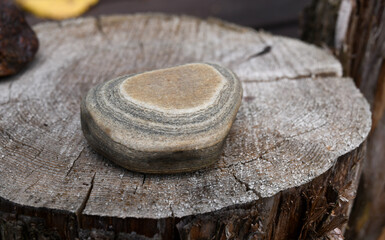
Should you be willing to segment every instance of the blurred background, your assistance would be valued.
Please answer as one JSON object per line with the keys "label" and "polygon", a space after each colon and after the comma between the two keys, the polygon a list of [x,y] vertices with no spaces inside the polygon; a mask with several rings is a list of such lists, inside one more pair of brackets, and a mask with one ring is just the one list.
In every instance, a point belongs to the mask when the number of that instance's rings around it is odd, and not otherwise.
{"label": "blurred background", "polygon": [[[257,29],[263,29],[272,33],[292,37],[299,38],[300,34],[299,27],[299,20],[301,12],[305,6],[310,4],[311,0],[216,0],[99,0],[96,4],[92,6],[80,16],[95,16],[111,14],[121,14],[143,12],[157,12],[192,15],[204,18],[211,17],[219,18],[228,21]],[[37,17],[30,13],[27,13],[27,20],[31,25],[47,20]]]}

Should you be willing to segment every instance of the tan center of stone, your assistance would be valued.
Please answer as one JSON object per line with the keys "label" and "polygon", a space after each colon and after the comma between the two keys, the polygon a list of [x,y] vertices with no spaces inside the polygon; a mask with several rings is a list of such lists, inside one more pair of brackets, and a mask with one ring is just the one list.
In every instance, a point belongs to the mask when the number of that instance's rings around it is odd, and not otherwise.
{"label": "tan center of stone", "polygon": [[219,93],[226,81],[216,69],[208,65],[202,64],[190,64],[176,67],[148,72],[131,77],[121,83],[121,91],[127,99],[147,107],[166,110],[184,110],[200,108],[211,104]]}

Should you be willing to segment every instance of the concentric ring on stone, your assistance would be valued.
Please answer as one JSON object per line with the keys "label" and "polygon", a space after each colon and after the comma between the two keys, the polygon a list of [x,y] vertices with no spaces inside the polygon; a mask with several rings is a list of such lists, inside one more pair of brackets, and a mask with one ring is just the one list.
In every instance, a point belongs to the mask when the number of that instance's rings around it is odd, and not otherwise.
{"label": "concentric ring on stone", "polygon": [[110,160],[130,170],[148,173],[171,173],[192,171],[212,165],[220,154],[226,137],[234,120],[242,100],[242,88],[240,82],[233,72],[216,64],[200,63],[193,63],[175,67],[141,73],[117,78],[101,84],[91,89],[83,99],[81,107],[81,119],[83,132],[90,145],[98,152]]}

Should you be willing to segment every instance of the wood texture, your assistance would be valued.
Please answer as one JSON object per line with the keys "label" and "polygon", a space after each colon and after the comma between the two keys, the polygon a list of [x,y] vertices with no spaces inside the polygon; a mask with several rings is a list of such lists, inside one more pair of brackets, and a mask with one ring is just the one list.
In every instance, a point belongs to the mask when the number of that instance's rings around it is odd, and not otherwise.
{"label": "wood texture", "polygon": [[[313,1],[312,6],[307,10],[303,32],[305,40],[319,44],[325,43],[341,61],[344,69],[344,75],[353,77],[357,85],[371,104],[373,125],[368,142],[368,158],[365,164],[357,199],[353,212],[347,237],[353,239],[377,239],[385,225],[385,219],[384,215],[385,209],[385,176],[383,172],[385,165],[385,81],[385,0],[373,0],[365,1],[357,0],[351,1],[343,0],[341,1]],[[327,28],[324,23],[330,23]],[[335,18],[334,22],[329,19]]]}
{"label": "wood texture", "polygon": [[222,152],[224,143],[234,121],[242,100],[242,87],[240,82],[233,72],[217,64],[201,63],[188,64],[121,77],[105,82],[94,87],[83,98],[81,105],[81,122],[83,133],[91,147],[96,151],[115,163],[130,170],[145,173],[172,173],[189,172],[207,167],[216,162]]}
{"label": "wood texture", "polygon": [[[140,15],[80,19],[66,22],[41,24],[35,27],[41,42],[41,50],[32,66],[22,74],[0,82],[1,126],[0,168],[2,223],[2,229],[22,232],[30,226],[23,216],[36,217],[48,229],[55,229],[61,237],[96,237],[125,239],[141,236],[166,239],[205,236],[260,236],[265,239],[307,238],[310,234],[321,238],[335,228],[341,228],[351,206],[364,149],[363,143],[371,127],[369,106],[350,78],[341,78],[341,65],[330,55],[317,48],[299,41],[275,36],[215,20],[205,21],[184,16]],[[224,151],[219,160],[213,167],[192,173],[171,175],[147,175],[130,172],[110,163],[92,151],[81,133],[79,107],[81,97],[93,86],[114,77],[196,61],[219,63],[233,70],[243,83],[243,102],[225,144]],[[64,227],[60,225],[60,221],[67,221]],[[24,228],[17,230],[19,222]]]}

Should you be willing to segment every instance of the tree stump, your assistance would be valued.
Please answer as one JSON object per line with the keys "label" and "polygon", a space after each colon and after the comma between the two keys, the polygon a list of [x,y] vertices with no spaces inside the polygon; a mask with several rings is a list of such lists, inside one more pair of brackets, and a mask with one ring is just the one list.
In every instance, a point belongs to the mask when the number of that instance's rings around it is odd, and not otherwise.
{"label": "tree stump", "polygon": [[[211,19],[205,21],[191,17],[150,14],[79,19],[57,23],[46,23],[34,26],[42,45],[32,65],[24,73],[0,81],[0,229],[2,239],[74,239],[285,239],[325,238],[339,233],[347,219],[355,193],[365,148],[364,142],[371,127],[369,105],[350,78],[342,78],[341,65],[335,58],[315,47],[289,38],[279,37]],[[99,156],[91,150],[82,134],[80,123],[80,98],[94,85],[121,75],[168,67],[196,61],[222,64],[235,72],[242,82],[244,91],[242,104],[225,143],[224,151],[214,166],[193,173],[166,175],[142,174],[128,171]]]}
{"label": "tree stump", "polygon": [[373,113],[372,118],[373,125],[368,140],[368,154],[364,166],[356,201],[349,224],[350,228],[346,236],[350,239],[377,239],[382,232],[383,236],[381,239],[385,238],[385,219],[384,215],[385,209],[385,176],[383,172],[385,165],[385,52],[384,44],[385,40],[385,0],[370,0],[366,1],[356,0],[320,1],[314,0],[304,15],[303,38],[307,41],[321,45],[325,45],[334,52],[343,64],[344,75],[353,77],[355,82],[369,102]]}

